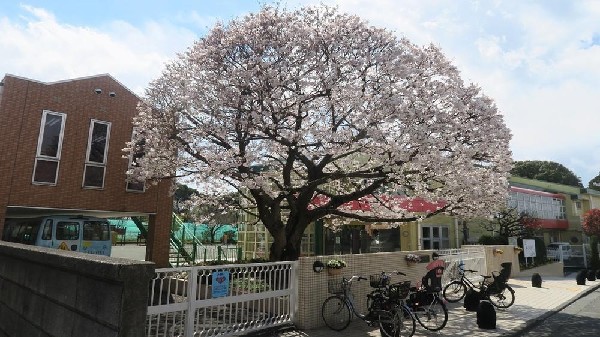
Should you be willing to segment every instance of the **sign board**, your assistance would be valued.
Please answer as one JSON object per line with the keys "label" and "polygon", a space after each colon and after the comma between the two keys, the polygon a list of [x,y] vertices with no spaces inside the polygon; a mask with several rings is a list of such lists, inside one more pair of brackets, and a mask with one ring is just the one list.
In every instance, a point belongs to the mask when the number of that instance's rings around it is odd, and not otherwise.
{"label": "sign board", "polygon": [[508,237],[508,243],[509,245],[518,246],[517,237]]}
{"label": "sign board", "polygon": [[524,239],[523,241],[524,257],[536,257],[535,240],[528,239]]}
{"label": "sign board", "polygon": [[229,272],[225,271],[216,271],[212,273],[212,298],[224,297],[228,295],[229,287]]}

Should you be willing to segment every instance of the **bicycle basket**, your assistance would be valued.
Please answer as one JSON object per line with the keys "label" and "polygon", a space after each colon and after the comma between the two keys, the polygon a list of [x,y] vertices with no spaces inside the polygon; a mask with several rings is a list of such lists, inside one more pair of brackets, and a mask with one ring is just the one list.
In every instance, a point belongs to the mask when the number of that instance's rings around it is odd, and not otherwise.
{"label": "bicycle basket", "polygon": [[389,289],[389,296],[391,300],[405,299],[408,295],[410,291],[410,281],[404,281],[403,283],[399,283],[391,285]]}
{"label": "bicycle basket", "polygon": [[340,294],[344,293],[344,291],[345,285],[344,280],[328,280],[328,292],[332,294]]}
{"label": "bicycle basket", "polygon": [[374,288],[382,288],[388,285],[389,283],[389,278],[387,275],[377,274],[374,274],[370,275],[370,286]]}

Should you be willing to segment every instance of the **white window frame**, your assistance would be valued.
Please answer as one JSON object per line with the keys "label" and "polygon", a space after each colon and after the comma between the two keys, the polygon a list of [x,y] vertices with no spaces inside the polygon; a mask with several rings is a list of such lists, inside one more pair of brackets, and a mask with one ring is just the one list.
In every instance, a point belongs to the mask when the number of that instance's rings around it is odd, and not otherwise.
{"label": "white window frame", "polygon": [[[32,184],[39,185],[48,185],[55,186],[57,183],[59,175],[60,163],[65,126],[67,115],[64,113],[47,110],[43,110],[42,115],[38,137],[38,141],[36,150],[36,154],[34,166],[31,180]],[[40,154],[42,147],[46,121],[48,115],[61,116],[61,125],[58,144],[57,152],[56,156],[49,156]],[[35,177],[38,164],[38,160],[53,161],[57,163],[57,166],[55,176],[55,180],[53,183],[49,182],[40,182],[35,180]]]}
{"label": "white window frame", "polygon": [[[88,189],[102,189],[104,188],[106,172],[107,160],[108,153],[110,140],[111,122],[103,121],[95,119],[91,119],[89,128],[88,133],[88,141],[86,153],[86,158],[84,168],[82,183],[82,187]],[[94,128],[96,124],[103,124],[107,126],[106,135],[106,139],[103,157],[103,162],[101,163],[93,161],[90,161],[91,148],[92,144],[92,137]],[[89,186],[85,185],[85,180],[86,174],[88,167],[100,167],[103,169],[102,182],[102,186]]]}
{"label": "white window frame", "polygon": [[580,215],[582,211],[582,202],[578,200],[574,201],[573,202],[573,206],[574,214],[576,215]]}
{"label": "white window frame", "polygon": [[[421,245],[422,249],[430,249],[434,250],[441,249],[446,249],[450,248],[451,243],[450,242],[450,225],[439,225],[421,224]],[[427,238],[423,236],[423,229],[428,227],[430,235]],[[439,237],[433,237],[433,231],[434,227],[438,229]],[[446,238],[443,235],[443,229],[446,229],[448,234]],[[425,248],[425,240],[429,241],[429,248]],[[434,242],[439,242],[439,248],[434,248]],[[445,247],[444,243],[447,243],[447,247]]]}

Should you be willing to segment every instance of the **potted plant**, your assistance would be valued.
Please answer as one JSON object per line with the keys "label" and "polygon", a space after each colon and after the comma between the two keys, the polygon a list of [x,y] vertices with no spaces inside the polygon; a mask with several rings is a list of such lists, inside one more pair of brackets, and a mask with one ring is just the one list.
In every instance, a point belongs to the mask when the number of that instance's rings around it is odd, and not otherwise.
{"label": "potted plant", "polygon": [[408,265],[411,265],[419,263],[421,261],[421,257],[419,255],[410,253],[412,254],[409,254],[405,255],[405,259]]}
{"label": "potted plant", "polygon": [[337,275],[341,273],[341,270],[347,266],[346,262],[340,259],[331,259],[326,263],[326,267],[329,275]]}

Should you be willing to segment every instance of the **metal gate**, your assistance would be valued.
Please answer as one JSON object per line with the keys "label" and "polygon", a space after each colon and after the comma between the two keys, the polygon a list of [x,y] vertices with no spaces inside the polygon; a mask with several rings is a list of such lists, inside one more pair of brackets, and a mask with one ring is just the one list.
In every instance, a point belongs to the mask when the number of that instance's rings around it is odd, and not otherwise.
{"label": "metal gate", "polygon": [[202,336],[229,336],[255,330],[291,323],[293,319],[297,295],[295,289],[297,262],[281,262],[172,268],[157,269],[155,277],[151,282],[148,312],[146,322],[146,333],[147,337],[162,336],[179,336],[183,337]]}
{"label": "metal gate", "polygon": [[583,268],[587,265],[590,254],[589,245],[586,244],[582,245],[571,245],[571,247],[569,256],[563,256],[563,251],[561,250],[558,251],[558,260],[563,262],[564,267],[579,268]]}

